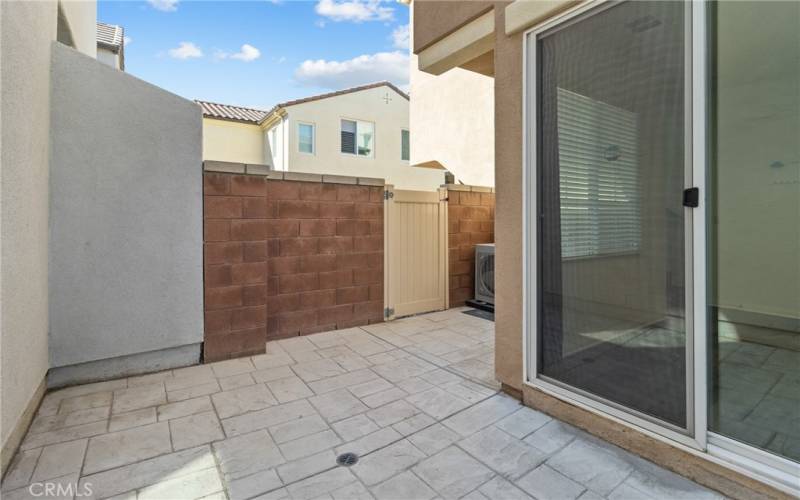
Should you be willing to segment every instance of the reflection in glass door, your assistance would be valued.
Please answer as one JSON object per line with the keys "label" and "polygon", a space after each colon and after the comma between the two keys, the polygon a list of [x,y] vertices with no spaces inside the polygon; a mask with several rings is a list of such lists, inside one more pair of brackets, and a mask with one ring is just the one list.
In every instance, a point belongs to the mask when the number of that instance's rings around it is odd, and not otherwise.
{"label": "reflection in glass door", "polygon": [[712,82],[709,94],[713,109],[710,138],[712,153],[710,165],[711,194],[709,235],[710,333],[710,361],[709,430],[800,463],[800,2],[718,2],[714,10]]}
{"label": "reflection in glass door", "polygon": [[687,173],[686,142],[686,15],[684,2],[629,2],[604,6],[538,35],[533,39],[536,64],[537,218],[537,367],[540,378],[679,429],[690,428],[687,404],[687,313],[684,278],[687,270],[686,212],[681,202]]}

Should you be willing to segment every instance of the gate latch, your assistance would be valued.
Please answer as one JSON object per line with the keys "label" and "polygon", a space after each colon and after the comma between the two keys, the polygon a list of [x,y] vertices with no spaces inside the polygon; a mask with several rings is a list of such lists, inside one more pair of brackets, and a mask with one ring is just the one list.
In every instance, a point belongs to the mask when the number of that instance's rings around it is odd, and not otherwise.
{"label": "gate latch", "polygon": [[699,188],[695,187],[684,189],[683,196],[683,206],[688,207],[695,208],[699,206]]}

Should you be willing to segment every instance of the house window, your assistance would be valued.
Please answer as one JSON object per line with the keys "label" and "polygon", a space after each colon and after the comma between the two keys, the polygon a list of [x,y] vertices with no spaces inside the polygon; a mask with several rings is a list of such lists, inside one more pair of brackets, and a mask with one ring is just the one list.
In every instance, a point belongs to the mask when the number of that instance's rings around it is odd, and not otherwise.
{"label": "house window", "polygon": [[315,128],[313,124],[299,123],[298,126],[298,148],[299,152],[303,153],[314,154],[314,142]]}
{"label": "house window", "polygon": [[410,157],[410,134],[409,130],[402,129],[401,132],[401,160],[405,161],[409,161]]}
{"label": "house window", "polygon": [[374,154],[374,123],[351,120],[341,120],[341,153],[354,154],[359,156],[372,157]]}

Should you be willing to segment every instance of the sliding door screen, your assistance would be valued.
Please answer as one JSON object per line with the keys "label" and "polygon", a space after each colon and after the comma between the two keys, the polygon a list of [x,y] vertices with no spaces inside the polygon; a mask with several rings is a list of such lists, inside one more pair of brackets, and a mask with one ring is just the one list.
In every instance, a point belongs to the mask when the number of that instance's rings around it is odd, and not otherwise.
{"label": "sliding door screen", "polygon": [[687,348],[685,278],[686,265],[685,212],[681,199],[687,172],[685,156],[685,49],[685,14],[683,2],[649,2],[616,3],[574,18],[535,37],[536,153],[537,174],[538,360],[539,377],[683,430],[687,427]]}

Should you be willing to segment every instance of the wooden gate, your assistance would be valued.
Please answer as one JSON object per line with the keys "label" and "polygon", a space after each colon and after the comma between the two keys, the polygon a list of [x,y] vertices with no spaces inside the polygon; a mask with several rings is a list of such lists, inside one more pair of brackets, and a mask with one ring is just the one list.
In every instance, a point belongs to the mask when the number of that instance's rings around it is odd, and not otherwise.
{"label": "wooden gate", "polygon": [[385,287],[386,319],[445,309],[447,302],[447,223],[446,189],[435,192],[396,190],[390,185],[386,187],[385,216]]}

